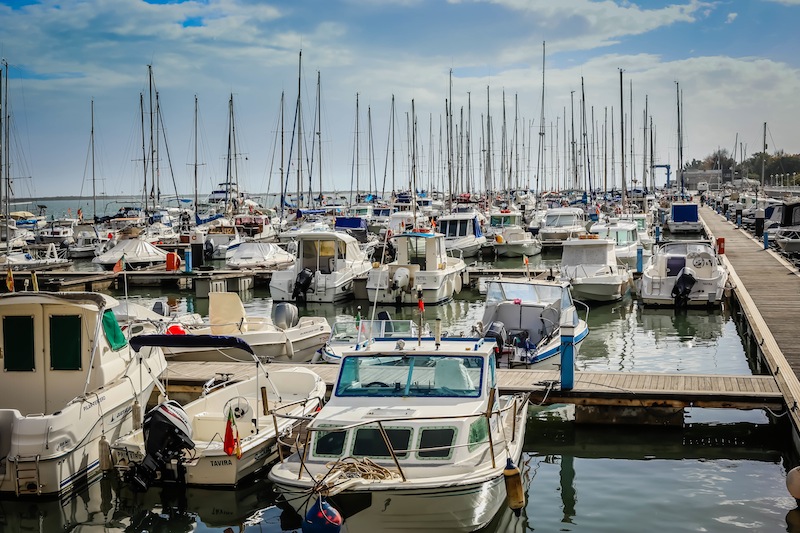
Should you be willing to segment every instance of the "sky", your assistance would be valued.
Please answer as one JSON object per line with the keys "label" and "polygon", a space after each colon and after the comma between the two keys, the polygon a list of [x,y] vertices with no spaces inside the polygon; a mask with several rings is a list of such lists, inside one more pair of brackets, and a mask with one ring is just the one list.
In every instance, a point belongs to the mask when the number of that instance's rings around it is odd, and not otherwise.
{"label": "sky", "polygon": [[[296,190],[300,145],[303,188],[331,190],[367,189],[374,182],[379,190],[407,187],[413,162],[418,187],[447,188],[447,138],[453,137],[453,175],[472,176],[472,187],[483,188],[487,145],[495,175],[505,168],[513,182],[545,190],[562,186],[574,134],[581,152],[583,184],[591,166],[593,187],[621,183],[620,69],[622,73],[627,179],[642,179],[645,111],[653,125],[655,164],[679,167],[678,92],[681,96],[683,160],[702,159],[721,148],[745,158],[762,149],[766,122],[768,152],[800,153],[800,58],[796,28],[800,19],[800,0],[675,0],[671,2],[614,0],[15,0],[0,2],[0,55],[7,63],[10,172],[15,197],[41,197],[100,194],[140,194],[153,184],[144,175],[142,143],[150,147],[150,65],[163,127],[157,129],[160,194],[193,194],[195,168],[201,198],[226,179],[230,132],[229,103],[232,97],[235,147],[232,165],[240,188],[253,193],[276,192],[288,174],[288,191]],[[302,144],[294,140],[299,99]],[[661,166],[652,171],[658,185],[666,180]],[[447,104],[452,108],[453,133],[448,135]],[[466,177],[452,185],[457,193],[466,189]],[[491,116],[491,135],[486,135],[486,116]],[[541,165],[539,138],[545,139]],[[634,141],[631,170],[631,130]]]}

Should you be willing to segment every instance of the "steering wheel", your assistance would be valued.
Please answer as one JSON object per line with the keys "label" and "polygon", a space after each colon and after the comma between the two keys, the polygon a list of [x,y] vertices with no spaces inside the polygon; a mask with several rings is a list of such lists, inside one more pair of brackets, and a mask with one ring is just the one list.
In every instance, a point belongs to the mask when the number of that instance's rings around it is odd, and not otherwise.
{"label": "steering wheel", "polygon": [[704,258],[698,256],[694,258],[692,263],[694,267],[699,268],[703,266],[705,262]]}
{"label": "steering wheel", "polygon": [[369,383],[368,383],[364,386],[367,387],[371,387],[375,386],[384,387],[389,387],[389,385],[383,382],[379,381],[374,381]]}
{"label": "steering wheel", "polygon": [[251,410],[251,406],[247,398],[240,396],[236,396],[227,401],[223,408],[223,415],[227,417],[229,410],[232,410],[235,418],[239,419],[248,414]]}

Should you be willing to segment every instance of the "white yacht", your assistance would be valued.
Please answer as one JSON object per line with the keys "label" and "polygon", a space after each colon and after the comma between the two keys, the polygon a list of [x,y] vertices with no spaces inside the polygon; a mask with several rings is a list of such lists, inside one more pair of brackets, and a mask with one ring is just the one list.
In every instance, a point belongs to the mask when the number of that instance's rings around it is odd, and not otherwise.
{"label": "white yacht", "polygon": [[645,305],[666,305],[678,307],[691,306],[720,306],[723,297],[728,275],[727,269],[722,262],[710,242],[701,240],[691,241],[668,241],[658,246],[645,266],[636,291]]}
{"label": "white yacht", "polygon": [[313,362],[323,362],[337,364],[341,363],[342,353],[362,349],[376,339],[397,339],[416,340],[419,335],[430,337],[431,333],[427,325],[423,324],[423,331],[418,330],[417,321],[391,319],[386,311],[380,311],[376,320],[364,319],[351,316],[339,318],[332,325],[330,338],[319,351]]}
{"label": "white yacht", "polygon": [[446,215],[440,216],[437,222],[436,230],[445,236],[445,245],[447,250],[460,251],[463,257],[472,257],[478,254],[481,249],[486,243],[487,239],[483,234],[479,218],[476,212],[467,212],[465,213],[453,213]]}
{"label": "white yacht", "polygon": [[599,238],[595,235],[591,234],[575,239],[569,239],[563,242],[560,272],[560,280],[570,282],[572,296],[579,300],[597,302],[608,302],[620,300],[628,291],[630,284],[631,276],[627,265],[619,265],[615,250],[615,241],[609,238]]}
{"label": "white yacht", "polygon": [[614,250],[617,262],[628,266],[632,268],[636,268],[638,249],[642,248],[642,262],[646,262],[652,253],[652,242],[646,243],[640,238],[639,226],[636,221],[629,219],[610,218],[605,222],[599,222],[592,225],[589,231],[591,235],[595,235],[604,239],[610,239],[615,243]]}
{"label": "white yacht", "polygon": [[542,279],[501,279],[488,281],[483,319],[473,328],[484,336],[495,339],[498,349],[507,356],[508,366],[520,364],[542,369],[556,368],[560,363],[562,325],[574,326],[574,353],[577,358],[580,345],[588,334],[588,326],[585,320],[580,318],[571,295],[569,283],[562,281],[550,281]]}
{"label": "white yacht", "polygon": [[670,213],[666,222],[667,227],[670,233],[677,234],[677,233],[696,234],[702,233],[703,229],[703,225],[699,218],[699,205],[692,202],[676,201],[671,204],[670,209]]}
{"label": "white yacht", "polygon": [[274,301],[335,302],[353,297],[353,287],[355,279],[366,275],[372,266],[368,257],[359,247],[358,241],[353,237],[340,231],[299,231],[295,236],[297,243],[297,260],[292,267],[273,273],[270,284],[270,292]]}
{"label": "white yacht", "polygon": [[515,209],[500,209],[489,213],[489,226],[487,230],[487,238],[491,243],[497,256],[502,257],[515,257],[532,256],[541,253],[542,243],[523,227],[523,214]]}
{"label": "white yacht", "polygon": [[467,266],[461,257],[448,257],[445,248],[445,240],[442,234],[425,229],[397,235],[392,240],[397,254],[393,262],[384,265],[376,264],[369,272],[366,284],[369,301],[385,304],[417,304],[421,296],[425,304],[433,305],[450,300],[454,294],[460,292],[462,284],[462,275]]}
{"label": "white yacht", "polygon": [[543,247],[554,247],[561,246],[562,242],[570,238],[578,237],[587,233],[586,226],[587,222],[585,213],[582,208],[572,207],[549,208],[546,212],[539,229],[538,235]]}
{"label": "white yacht", "polygon": [[20,496],[59,495],[99,474],[101,461],[110,459],[108,444],[130,431],[142,421],[141,412],[166,365],[162,349],[147,348],[134,353],[111,310],[119,303],[113,298],[97,293],[18,292],[0,296],[2,362],[3,370],[0,377],[0,492]]}
{"label": "white yacht", "polygon": [[347,531],[352,533],[381,531],[439,531],[468,532],[485,527],[507,504],[518,511],[524,504],[522,481],[511,475],[509,498],[504,483],[504,468],[513,472],[521,457],[527,414],[526,395],[500,395],[496,383],[494,343],[472,338],[426,338],[416,343],[393,339],[377,340],[364,349],[345,353],[330,400],[308,426],[309,436],[299,451],[271,468],[269,476],[288,504],[307,519],[315,516],[319,506],[334,504]]}

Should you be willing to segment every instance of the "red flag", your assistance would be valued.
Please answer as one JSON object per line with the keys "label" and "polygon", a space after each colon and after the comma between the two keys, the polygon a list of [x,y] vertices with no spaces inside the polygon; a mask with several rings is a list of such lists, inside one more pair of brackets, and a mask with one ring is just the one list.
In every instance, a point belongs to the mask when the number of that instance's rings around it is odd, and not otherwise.
{"label": "red flag", "polygon": [[124,268],[124,263],[123,258],[120,258],[115,264],[113,268],[113,272],[117,273],[121,272]]}
{"label": "red flag", "polygon": [[424,300],[420,298],[418,302],[418,305],[420,312],[424,312],[425,308]]}
{"label": "red flag", "polygon": [[12,269],[9,267],[7,271],[6,284],[7,288],[9,292],[14,292],[14,281],[13,276]]}
{"label": "red flag", "polygon": [[236,454],[237,458],[241,458],[242,455],[238,430],[232,408],[230,407],[227,420],[223,445],[225,453],[230,456]]}

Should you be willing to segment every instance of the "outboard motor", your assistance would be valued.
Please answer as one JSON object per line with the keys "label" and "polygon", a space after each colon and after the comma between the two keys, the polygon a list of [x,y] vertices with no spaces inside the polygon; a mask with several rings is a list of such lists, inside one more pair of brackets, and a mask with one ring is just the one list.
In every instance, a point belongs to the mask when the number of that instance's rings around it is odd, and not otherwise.
{"label": "outboard motor", "polygon": [[410,272],[408,268],[402,267],[398,267],[395,272],[392,280],[391,287],[390,287],[392,291],[399,289],[404,289],[408,287],[410,279]]}
{"label": "outboard motor", "polygon": [[490,338],[494,339],[497,345],[495,349],[495,353],[498,360],[507,341],[507,332],[504,323],[500,321],[493,321],[488,327],[483,335],[486,338]]}
{"label": "outboard motor", "polygon": [[168,400],[158,405],[146,414],[143,421],[143,431],[145,450],[145,457],[141,464],[134,465],[128,473],[129,479],[135,490],[145,492],[155,479],[159,471],[163,472],[165,467],[174,459],[178,462],[177,481],[184,481],[184,472],[182,464],[184,449],[191,450],[195,447],[192,437],[191,422],[182,407],[175,400]]}
{"label": "outboard motor", "polygon": [[287,302],[281,302],[273,305],[271,316],[273,324],[278,328],[282,330],[296,326],[299,321],[299,313],[296,306]]}
{"label": "outboard motor", "polygon": [[675,284],[672,289],[671,294],[674,299],[675,307],[683,307],[687,305],[690,293],[696,282],[696,274],[694,270],[689,267],[683,267],[678,274]]}
{"label": "outboard motor", "polygon": [[166,317],[170,317],[170,310],[169,306],[167,302],[162,300],[158,300],[154,302],[152,310],[157,314]]}
{"label": "outboard motor", "polygon": [[309,268],[305,268],[297,275],[292,294],[292,298],[296,300],[301,299],[304,303],[306,300],[306,295],[310,287],[314,277],[314,273]]}
{"label": "outboard motor", "polygon": [[204,243],[204,249],[203,253],[206,260],[211,260],[213,257],[214,249],[214,245],[212,241],[208,240],[207,239]]}

